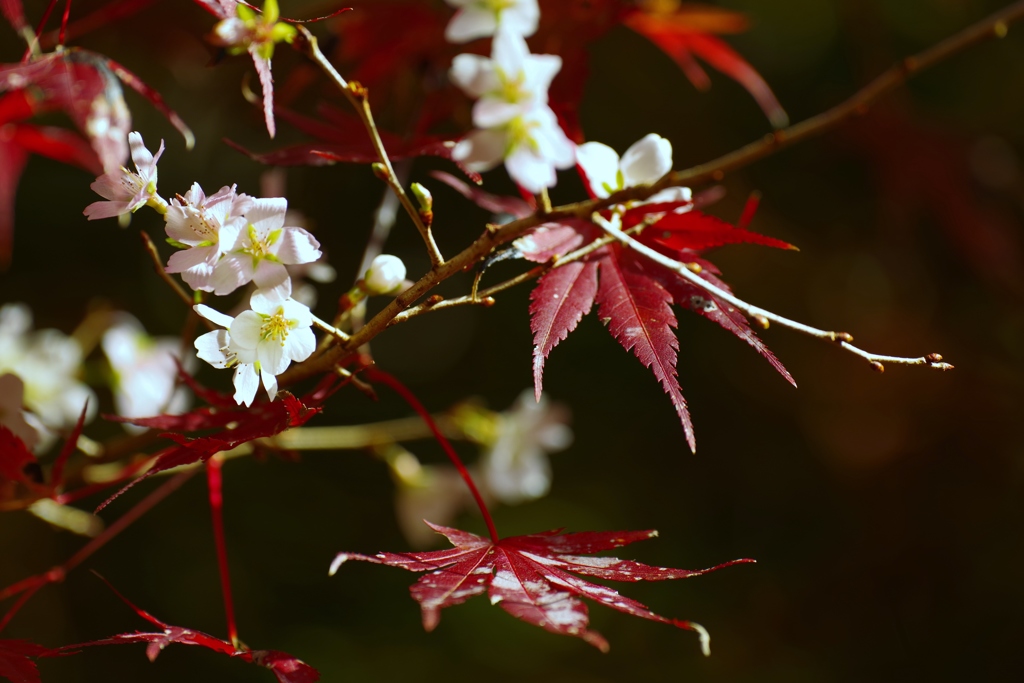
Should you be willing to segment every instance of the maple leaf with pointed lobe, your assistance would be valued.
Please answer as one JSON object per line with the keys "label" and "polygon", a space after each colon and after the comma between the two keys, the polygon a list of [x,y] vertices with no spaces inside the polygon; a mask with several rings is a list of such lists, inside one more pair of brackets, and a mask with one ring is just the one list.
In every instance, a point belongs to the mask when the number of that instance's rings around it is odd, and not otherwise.
{"label": "maple leaf with pointed lobe", "polygon": [[501,539],[495,542],[471,533],[426,522],[432,529],[448,538],[454,547],[448,550],[407,553],[382,552],[372,556],[350,553],[339,553],[331,567],[332,576],[345,561],[356,560],[398,567],[415,572],[427,572],[409,590],[421,607],[424,628],[431,632],[439,623],[441,610],[486,593],[491,601],[513,616],[554,633],[578,637],[606,653],[610,645],[599,633],[590,630],[587,606],[580,598],[586,598],[624,613],[700,633],[703,652],[708,653],[709,636],[700,624],[659,616],[639,602],[621,595],[614,589],[587,581],[574,574],[614,581],[632,582],[680,579],[699,575],[735,564],[753,562],[748,559],[740,559],[703,570],[688,570],[658,567],[612,557],[591,557],[587,555],[617,548],[656,536],[656,531],[628,531],[564,533],[560,530]]}
{"label": "maple leaf with pointed lobe", "polygon": [[64,646],[48,652],[49,656],[77,655],[80,649],[93,646],[147,643],[146,654],[151,663],[171,643],[200,646],[245,662],[262,666],[272,671],[280,683],[316,683],[320,677],[316,669],[289,654],[279,651],[238,649],[229,642],[199,631],[166,623],[131,603],[111,586],[111,590],[143,619],[160,628],[159,632],[138,632],[120,634],[107,638],[84,643]]}
{"label": "maple leaf with pointed lobe", "polygon": [[[534,334],[534,380],[537,397],[541,393],[544,364],[553,349],[571,333],[596,302],[599,316],[615,339],[653,372],[675,407],[691,450],[696,450],[693,426],[678,382],[676,368],[679,346],[675,331],[677,322],[670,305],[674,303],[707,317],[753,346],[792,384],[792,377],[750,328],[742,313],[667,269],[644,258],[618,244],[609,244],[580,259],[557,267],[540,277],[531,295],[531,328]],[[646,221],[655,221],[637,236],[637,240],[683,262],[694,262],[700,250],[726,244],[751,243],[780,248],[793,248],[782,241],[739,228],[694,209],[688,201],[635,206],[622,216],[623,230],[639,227]],[[568,224],[543,227],[515,243],[527,259],[544,262],[600,237],[595,227],[581,220]],[[701,259],[702,275],[710,283],[724,287],[713,265]]]}
{"label": "maple leaf with pointed lobe", "polygon": [[0,679],[5,679],[13,683],[41,683],[41,679],[34,660],[47,652],[47,648],[25,640],[0,640]]}
{"label": "maple leaf with pointed lobe", "polygon": [[[155,429],[168,430],[160,435],[178,444],[160,452],[152,466],[140,477],[129,483],[99,506],[97,512],[140,481],[159,472],[185,465],[206,461],[218,452],[228,451],[250,441],[273,436],[293,427],[301,426],[319,412],[323,402],[338,386],[320,387],[302,400],[285,391],[279,392],[275,401],[259,401],[248,407],[236,405],[231,397],[202,387],[182,370],[181,374],[190,388],[210,404],[179,415],[163,415],[145,418],[132,418],[104,414],[105,419]],[[182,433],[199,431],[217,429],[213,434],[191,438]]]}

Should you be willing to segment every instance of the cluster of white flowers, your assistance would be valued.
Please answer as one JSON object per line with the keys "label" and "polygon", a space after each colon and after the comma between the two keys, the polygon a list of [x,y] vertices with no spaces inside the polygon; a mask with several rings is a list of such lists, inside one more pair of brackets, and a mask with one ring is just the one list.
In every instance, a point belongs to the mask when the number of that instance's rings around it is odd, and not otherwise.
{"label": "cluster of white flowers", "polygon": [[89,407],[88,420],[96,415],[96,394],[78,379],[84,352],[76,340],[55,329],[32,331],[32,313],[24,304],[7,304],[0,308],[0,422],[18,436],[30,448],[43,451],[53,444],[57,431],[69,428],[76,423],[87,403]]}
{"label": "cluster of white flowers", "polygon": [[575,162],[575,146],[565,135],[548,103],[548,88],[561,67],[561,58],[554,55],[535,55],[530,53],[525,38],[537,30],[539,12],[536,0],[448,0],[449,4],[460,8],[447,28],[446,37],[453,42],[463,42],[477,37],[493,36],[491,58],[466,53],[456,56],[450,71],[450,79],[476,101],[473,111],[474,130],[456,146],[453,156],[474,171],[487,171],[503,161],[511,177],[522,187],[533,194],[556,184],[556,169],[571,168]]}
{"label": "cluster of white flowers", "polygon": [[[271,400],[277,396],[277,376],[293,361],[306,360],[315,348],[310,308],[292,299],[292,282],[286,267],[312,263],[321,257],[318,241],[304,228],[286,225],[287,200],[283,198],[258,199],[236,191],[236,186],[224,187],[208,197],[198,183],[168,203],[156,192],[158,155],[150,154],[137,131],[128,135],[137,173],[123,169],[100,177],[92,187],[107,200],[87,206],[85,214],[91,219],[124,215],[148,205],[164,215],[168,242],[181,250],[171,256],[165,271],[179,274],[193,290],[225,295],[251,282],[257,289],[250,299],[251,309],[233,318],[201,304],[194,307],[200,315],[226,328],[205,334],[194,342],[200,358],[219,368],[234,368],[235,399],[251,406],[261,378]],[[129,346],[127,333],[108,338],[112,365],[120,375],[125,366],[156,362]],[[153,409],[153,390],[147,399],[132,398],[133,403],[143,400]],[[139,406],[125,406],[133,414]],[[167,391],[163,400],[171,399]]]}

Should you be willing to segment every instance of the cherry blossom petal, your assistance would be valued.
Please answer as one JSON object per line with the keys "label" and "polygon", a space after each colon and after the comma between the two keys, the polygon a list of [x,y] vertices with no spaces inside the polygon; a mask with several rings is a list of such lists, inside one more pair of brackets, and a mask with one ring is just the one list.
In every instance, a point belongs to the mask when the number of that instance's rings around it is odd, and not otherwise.
{"label": "cherry blossom petal", "polygon": [[479,55],[463,53],[454,57],[449,73],[449,79],[470,97],[478,98],[501,87],[501,83],[491,59]]}
{"label": "cherry blossom petal", "polygon": [[258,349],[261,342],[261,332],[263,324],[263,319],[259,313],[248,309],[232,320],[229,329],[232,341],[232,346],[244,349]]}
{"label": "cherry blossom petal", "polygon": [[252,275],[252,281],[256,284],[259,289],[274,289],[279,287],[289,280],[287,270],[283,264],[266,259],[262,259],[259,263]]}
{"label": "cherry blossom petal", "polygon": [[457,144],[452,153],[453,159],[462,163],[472,171],[477,172],[487,171],[495,167],[503,159],[506,145],[507,135],[506,131],[502,129],[493,130],[475,130]]}
{"label": "cherry blossom petal", "polygon": [[214,293],[219,296],[228,294],[248,282],[252,280],[253,271],[252,258],[245,254],[228,254],[218,262],[213,271],[211,283]]}
{"label": "cherry blossom petal", "polygon": [[198,358],[219,369],[229,368],[228,362],[233,358],[227,351],[230,340],[228,330],[215,330],[199,336],[194,342]]}
{"label": "cherry blossom petal", "polygon": [[266,235],[275,230],[283,227],[287,203],[286,198],[265,198],[255,199],[251,208],[245,213],[250,224],[262,235]]}
{"label": "cherry blossom petal", "polygon": [[498,26],[497,17],[493,11],[483,8],[471,5],[457,11],[447,26],[445,32],[445,39],[452,43],[464,43],[477,38],[493,35]]}
{"label": "cherry blossom petal", "polygon": [[515,182],[531,193],[536,194],[556,184],[556,175],[554,166],[528,146],[522,145],[506,158],[505,164],[509,174]]}
{"label": "cherry blossom petal", "polygon": [[261,375],[263,384],[271,401],[275,399],[278,391],[278,383],[276,375],[269,373],[265,368],[261,370]]}
{"label": "cherry blossom petal", "polygon": [[652,132],[635,143],[624,153],[620,162],[620,166],[627,186],[649,184],[658,180],[672,169],[672,145],[668,140]]}
{"label": "cherry blossom petal", "polygon": [[480,128],[491,128],[509,123],[517,116],[523,113],[523,105],[518,103],[503,101],[496,98],[482,98],[475,103],[472,112],[473,124]]}
{"label": "cherry blossom petal", "polygon": [[261,340],[257,346],[257,352],[261,366],[261,370],[265,376],[268,372],[274,375],[280,374],[286,370],[290,363],[290,359],[284,353],[285,344],[275,338],[270,338],[265,340]]}
{"label": "cherry blossom petal", "polygon": [[291,360],[298,362],[304,361],[311,356],[316,346],[316,341],[315,336],[310,327],[299,327],[291,332],[288,337],[286,348],[287,357]]}
{"label": "cherry blossom petal", "polygon": [[276,253],[277,258],[284,264],[293,265],[308,263],[315,261],[321,257],[320,244],[307,230],[296,227],[285,228],[280,239]]}
{"label": "cherry blossom petal", "polygon": [[[181,250],[172,254],[165,269],[166,273],[181,273],[195,268],[201,265],[207,267],[201,272],[212,273],[219,251],[216,246],[206,246],[204,247],[194,247]],[[200,288],[193,286],[193,290]]]}
{"label": "cherry blossom petal", "polygon": [[230,328],[234,320],[232,317],[222,313],[204,304],[196,304],[193,308],[197,314],[224,328]]}
{"label": "cherry blossom petal", "polygon": [[254,365],[247,363],[237,365],[233,378],[233,382],[235,387],[234,400],[239,404],[244,404],[248,407],[252,405],[256,393],[259,386],[259,377],[255,369]]}
{"label": "cherry blossom petal", "polygon": [[599,142],[588,142],[578,147],[576,154],[577,163],[583,172],[594,195],[600,198],[606,198],[613,192],[621,188],[619,176],[619,156],[611,147]]}

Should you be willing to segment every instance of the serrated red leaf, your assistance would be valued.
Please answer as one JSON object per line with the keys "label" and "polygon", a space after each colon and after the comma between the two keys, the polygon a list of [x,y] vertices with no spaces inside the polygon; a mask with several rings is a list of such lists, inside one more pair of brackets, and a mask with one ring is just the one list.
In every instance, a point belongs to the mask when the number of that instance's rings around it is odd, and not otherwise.
{"label": "serrated red leaf", "polygon": [[309,406],[288,392],[281,391],[275,401],[260,401],[247,408],[243,406],[226,407],[220,406],[202,407],[182,415],[165,415],[148,418],[127,418],[119,416],[103,416],[108,420],[133,424],[146,427],[187,431],[224,427],[211,435],[193,438],[174,432],[168,432],[161,435],[179,444],[160,454],[147,472],[122,488],[98,507],[97,512],[140,481],[152,475],[172,468],[206,461],[218,452],[227,451],[252,440],[273,436],[293,427],[301,426],[321,410],[318,406]]}
{"label": "serrated red leaf", "polygon": [[316,683],[321,676],[314,668],[287,653],[269,650],[240,650],[229,642],[199,631],[168,624],[130,602],[111,586],[111,590],[143,619],[159,627],[162,631],[149,633],[143,632],[123,633],[108,638],[77,644],[64,646],[48,652],[49,655],[75,655],[83,648],[93,646],[147,643],[146,654],[151,663],[171,643],[200,646],[231,657],[269,669],[274,673],[280,683]]}
{"label": "serrated red leaf", "polygon": [[576,219],[568,219],[563,222],[542,224],[513,243],[525,259],[538,263],[545,263],[555,256],[564,256],[579,247],[588,236],[593,236],[593,229],[587,221]]}
{"label": "serrated red leaf", "polygon": [[699,632],[706,648],[706,632],[698,624],[659,616],[639,602],[623,596],[613,589],[581,579],[574,573],[615,581],[637,582],[688,578],[734,564],[753,561],[743,559],[696,571],[658,567],[611,557],[589,557],[585,555],[626,545],[658,535],[654,531],[594,532],[561,534],[561,530],[501,539],[497,543],[470,533],[426,522],[431,528],[447,537],[454,547],[446,550],[412,553],[379,553],[375,556],[347,553],[338,554],[331,568],[332,575],[346,560],[357,560],[398,567],[415,572],[428,572],[410,588],[411,596],[421,605],[424,627],[429,631],[438,626],[441,610],[487,592],[491,602],[517,618],[555,633],[578,637],[606,652],[609,644],[600,634],[590,630],[587,607],[579,598],[587,598],[627,614]]}
{"label": "serrated red leaf", "polygon": [[623,229],[628,229],[640,223],[647,217],[665,211],[664,215],[653,225],[645,231],[641,239],[646,243],[654,243],[673,251],[690,250],[697,251],[732,244],[748,243],[783,249],[796,250],[794,246],[777,239],[734,226],[718,218],[694,209],[679,213],[667,209],[668,205],[640,205],[628,211],[623,218]]}
{"label": "serrated red leaf", "polygon": [[41,679],[34,659],[43,655],[47,652],[47,648],[25,640],[0,640],[0,679],[5,679],[13,683],[41,683]]}
{"label": "serrated red leaf", "polygon": [[551,351],[575,329],[582,317],[590,311],[598,288],[598,263],[590,261],[574,261],[552,270],[540,278],[530,297],[531,328],[534,334],[533,368],[536,398],[540,400],[544,364]]}
{"label": "serrated red leaf", "polygon": [[[795,388],[796,382],[784,366],[757,335],[753,331],[745,315],[726,302],[665,270],[658,279],[672,295],[675,303],[715,322],[755,349]],[[710,263],[700,259],[694,259],[703,268],[699,276],[714,285],[727,291],[731,291],[728,285],[714,274],[716,270]],[[652,265],[652,270],[657,269],[657,265]]]}
{"label": "serrated red leaf", "polygon": [[596,299],[600,318],[608,324],[609,333],[628,351],[632,351],[645,367],[650,368],[671,399],[683,426],[690,449],[695,451],[695,441],[692,423],[676,375],[678,341],[674,333],[676,319],[669,305],[673,298],[662,285],[638,268],[639,264],[628,254],[623,254],[622,248],[616,245],[609,250],[608,255],[601,259],[600,278]]}
{"label": "serrated red leaf", "polygon": [[[379,157],[360,120],[333,107],[322,105],[317,109],[323,120],[313,119],[280,107],[274,110],[278,118],[287,122],[309,135],[318,138],[317,142],[296,144],[266,153],[256,153],[226,138],[225,143],[256,161],[270,165],[308,165],[319,166],[334,162],[370,164],[379,161]],[[392,160],[425,156],[436,156],[453,162],[464,174],[475,182],[481,182],[482,177],[451,157],[457,139],[433,136],[422,136],[410,139],[404,139],[389,131],[379,130],[382,142]]]}
{"label": "serrated red leaf", "polygon": [[710,85],[710,80],[694,59],[695,54],[719,71],[740,83],[753,97],[775,127],[784,127],[788,122],[788,116],[765,81],[746,60],[721,39],[709,33],[735,33],[745,29],[746,23],[743,15],[705,7],[681,8],[674,13],[649,13],[639,10],[628,12],[622,21],[626,26],[649,39],[677,63],[696,88],[706,90]]}

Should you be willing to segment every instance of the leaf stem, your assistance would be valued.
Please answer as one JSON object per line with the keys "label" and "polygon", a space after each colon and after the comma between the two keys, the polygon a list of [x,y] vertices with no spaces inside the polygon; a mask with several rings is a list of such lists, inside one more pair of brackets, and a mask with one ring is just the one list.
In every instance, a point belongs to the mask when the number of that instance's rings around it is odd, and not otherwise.
{"label": "leaf stem", "polygon": [[369,382],[377,381],[388,386],[401,396],[423,420],[429,427],[435,438],[442,447],[469,489],[483,517],[492,541],[497,544],[500,539],[490,512],[471,476],[454,449],[429,412],[410,390],[392,375],[371,367],[364,371],[364,376]]}
{"label": "leaf stem", "polygon": [[239,649],[239,640],[233,605],[223,520],[222,466],[223,462],[221,456],[217,453],[206,462],[206,472],[213,530],[221,585],[225,610],[229,640],[235,648]]}

